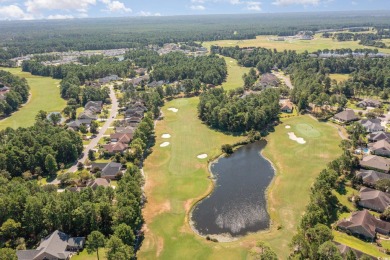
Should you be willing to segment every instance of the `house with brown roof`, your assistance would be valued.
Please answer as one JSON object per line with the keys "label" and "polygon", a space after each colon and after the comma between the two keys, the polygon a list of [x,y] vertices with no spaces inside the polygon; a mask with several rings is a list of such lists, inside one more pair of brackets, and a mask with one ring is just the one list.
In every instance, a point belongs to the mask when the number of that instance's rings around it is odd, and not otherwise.
{"label": "house with brown roof", "polygon": [[281,106],[281,111],[285,113],[292,113],[293,111],[293,103],[289,100],[285,101]]}
{"label": "house with brown roof", "polygon": [[111,142],[120,142],[125,144],[129,144],[133,138],[133,133],[117,133],[119,132],[110,135]]}
{"label": "house with brown roof", "polygon": [[337,228],[341,230],[349,232],[353,235],[372,241],[374,241],[376,237],[376,232],[385,235],[390,235],[390,223],[378,219],[371,215],[368,210],[363,210],[361,211],[353,212],[349,218],[341,220],[337,224]]}
{"label": "house with brown roof", "polygon": [[377,190],[365,187],[360,188],[360,195],[359,193],[360,200],[358,201],[358,205],[362,207],[370,209],[379,212],[383,212],[389,205],[390,207],[390,194]]}
{"label": "house with brown roof", "polygon": [[358,118],[353,110],[348,109],[336,114],[335,114],[333,118],[340,123],[347,123],[358,120]]}
{"label": "house with brown roof", "polygon": [[128,147],[128,145],[120,142],[116,142],[118,143],[112,143],[104,145],[103,146],[103,150],[108,153],[110,154],[123,153]]}
{"label": "house with brown roof", "polygon": [[382,157],[375,155],[368,155],[364,157],[363,158],[360,162],[360,166],[363,168],[368,169],[372,169],[377,170],[388,173],[390,166],[390,159]]}
{"label": "house with brown roof", "polygon": [[82,250],[85,244],[85,237],[72,237],[60,231],[56,230],[50,235],[46,237],[41,241],[39,246],[35,249],[31,250],[17,250],[16,254],[19,260],[67,260],[71,258],[71,256],[77,252]]}
{"label": "house with brown roof", "polygon": [[356,172],[356,177],[361,179],[364,185],[374,187],[377,181],[379,180],[386,179],[390,179],[390,174],[385,173],[372,170],[366,170],[362,169]]}
{"label": "house with brown roof", "polygon": [[370,143],[368,146],[372,154],[374,154],[380,156],[390,157],[390,143],[386,140],[382,140],[374,143]]}
{"label": "house with brown roof", "polygon": [[280,83],[280,81],[274,74],[270,73],[264,73],[266,74],[262,74],[261,77],[259,84],[263,89],[266,88],[278,87]]}

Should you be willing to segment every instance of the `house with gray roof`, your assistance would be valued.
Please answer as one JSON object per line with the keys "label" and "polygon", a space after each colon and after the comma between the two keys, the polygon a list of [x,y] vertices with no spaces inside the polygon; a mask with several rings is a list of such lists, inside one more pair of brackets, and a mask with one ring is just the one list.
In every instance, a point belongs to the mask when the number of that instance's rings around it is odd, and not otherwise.
{"label": "house with gray roof", "polygon": [[364,156],[362,160],[360,162],[360,166],[363,168],[367,169],[371,169],[378,170],[382,172],[388,172],[390,167],[390,159],[382,157],[375,155],[366,155],[368,156]]}
{"label": "house with gray roof", "polygon": [[390,174],[385,173],[372,170],[368,170],[362,169],[356,172],[356,177],[361,179],[364,185],[374,187],[377,181],[384,179],[390,179]]}
{"label": "house with gray roof", "polygon": [[371,133],[383,131],[386,129],[381,125],[381,120],[377,118],[375,119],[362,119],[360,122],[366,131],[367,133]]}
{"label": "house with gray roof", "polygon": [[386,132],[373,132],[375,133],[371,133],[366,136],[369,142],[376,142],[382,140],[386,140],[390,141],[390,133]]}
{"label": "house with gray roof", "polygon": [[335,114],[333,118],[340,123],[350,123],[350,122],[358,120],[358,118],[353,110],[348,109],[336,114]]}
{"label": "house with gray roof", "polygon": [[88,182],[87,183],[87,187],[91,187],[93,189],[97,189],[99,186],[104,187],[109,187],[110,185],[110,181],[108,179],[104,178],[97,178],[93,180],[91,180]]}
{"label": "house with gray roof", "polygon": [[263,89],[267,88],[278,87],[280,83],[280,81],[274,74],[270,73],[266,73],[262,75],[260,80],[258,85],[257,83],[257,86],[261,86]]}
{"label": "house with gray roof", "polygon": [[365,187],[361,187],[359,195],[360,199],[358,202],[358,205],[365,208],[373,210],[379,212],[383,212],[389,205],[390,207],[390,194],[377,190]]}
{"label": "house with gray roof", "polygon": [[95,113],[100,113],[102,110],[103,102],[101,101],[90,101],[88,102],[87,102],[85,106],[84,105],[85,110],[89,110]]}
{"label": "house with gray roof", "polygon": [[88,110],[84,110],[79,116],[78,119],[86,119],[97,120],[98,118],[98,117],[95,112],[87,109]]}
{"label": "house with gray roof", "polygon": [[332,242],[336,245],[340,252],[343,257],[347,257],[345,256],[351,251],[355,254],[358,259],[359,259],[364,256],[369,257],[369,259],[377,259],[377,258],[366,254],[361,251],[358,250],[345,245],[337,242]]}
{"label": "house with gray roof", "polygon": [[60,231],[56,230],[50,235],[43,239],[40,244],[36,249],[30,250],[17,250],[16,255],[17,253],[18,260],[68,260],[76,252],[82,250],[85,244],[85,237],[72,237]]}
{"label": "house with gray roof", "polygon": [[350,217],[342,220],[337,223],[337,228],[341,230],[350,232],[353,235],[372,241],[374,241],[376,237],[376,232],[385,235],[390,235],[390,223],[378,219],[371,215],[368,210],[363,210],[361,211],[353,212]]}
{"label": "house with gray roof", "polygon": [[390,143],[386,140],[382,140],[374,143],[370,143],[368,146],[372,154],[378,155],[381,156],[390,157]]}
{"label": "house with gray roof", "polygon": [[80,126],[84,124],[87,127],[89,127],[92,121],[92,119],[77,119],[77,120],[69,122],[68,124],[67,122],[67,126],[72,129],[77,131],[80,127]]}
{"label": "house with gray roof", "polygon": [[113,180],[117,178],[118,173],[122,173],[122,169],[123,167],[121,163],[112,162],[104,164],[105,163],[98,163],[100,164],[94,163],[91,166],[92,171],[93,170],[98,169],[101,171],[101,178],[103,178],[109,180]]}
{"label": "house with gray roof", "polygon": [[382,106],[382,103],[380,101],[371,99],[365,99],[357,103],[357,106],[361,108],[373,107],[377,108]]}

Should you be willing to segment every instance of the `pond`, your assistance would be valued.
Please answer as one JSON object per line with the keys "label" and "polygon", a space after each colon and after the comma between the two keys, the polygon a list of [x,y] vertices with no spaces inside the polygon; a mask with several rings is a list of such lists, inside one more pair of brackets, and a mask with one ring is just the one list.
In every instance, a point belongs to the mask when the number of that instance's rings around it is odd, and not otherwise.
{"label": "pond", "polygon": [[270,222],[269,215],[267,211],[266,190],[275,174],[271,163],[261,155],[261,151],[266,145],[266,141],[261,141],[240,147],[235,153],[228,157],[221,158],[215,162],[210,167],[216,181],[214,191],[207,197],[196,205],[192,211],[191,222],[194,229],[201,235],[215,235],[233,237],[237,237],[245,235],[252,232],[268,229]]}

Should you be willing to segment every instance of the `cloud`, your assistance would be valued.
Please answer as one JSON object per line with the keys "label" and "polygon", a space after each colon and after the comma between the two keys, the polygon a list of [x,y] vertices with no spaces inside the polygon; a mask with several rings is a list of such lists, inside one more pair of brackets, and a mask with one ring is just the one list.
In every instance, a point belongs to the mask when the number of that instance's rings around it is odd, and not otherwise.
{"label": "cloud", "polygon": [[34,19],[33,15],[26,13],[18,6],[14,4],[6,6],[0,6],[0,20],[29,20]]}
{"label": "cloud", "polygon": [[140,12],[136,14],[139,16],[146,16],[144,17],[149,16],[161,16],[161,13],[154,13],[146,11],[140,11]]}
{"label": "cloud", "polygon": [[189,7],[193,10],[196,10],[201,11],[207,9],[202,5],[192,5]]}
{"label": "cloud", "polygon": [[56,14],[54,15],[50,15],[46,18],[51,20],[58,19],[71,19],[75,18],[71,15],[64,15],[60,14]]}
{"label": "cloud", "polygon": [[126,7],[124,3],[116,0],[112,1],[113,0],[101,0],[105,5],[106,3],[106,9],[103,11],[111,12],[115,12],[128,13],[132,12],[132,9],[127,7]]}
{"label": "cloud", "polygon": [[317,5],[322,1],[320,0],[277,0],[273,2],[272,3],[272,4],[281,6],[294,5],[294,4],[297,5]]}
{"label": "cloud", "polygon": [[203,4],[207,1],[205,0],[191,0],[191,3],[193,3]]}
{"label": "cloud", "polygon": [[27,11],[32,13],[41,11],[42,10],[76,10],[80,12],[86,12],[89,6],[91,5],[95,5],[96,4],[96,0],[27,0],[25,3],[26,8],[27,6]]}
{"label": "cloud", "polygon": [[233,5],[245,5],[246,7],[245,9],[252,11],[261,11],[261,2],[255,1],[251,1],[233,0],[229,0],[229,2]]}

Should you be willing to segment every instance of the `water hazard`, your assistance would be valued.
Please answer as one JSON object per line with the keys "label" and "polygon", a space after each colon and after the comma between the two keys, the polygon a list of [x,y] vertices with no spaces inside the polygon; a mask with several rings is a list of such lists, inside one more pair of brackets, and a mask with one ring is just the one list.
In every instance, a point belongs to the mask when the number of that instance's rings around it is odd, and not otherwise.
{"label": "water hazard", "polygon": [[270,162],[263,157],[260,152],[266,145],[266,141],[254,142],[238,149],[233,155],[225,158],[221,158],[216,162],[211,165],[211,170],[216,180],[214,191],[206,198],[196,205],[192,213],[192,222],[195,229],[202,235],[224,235],[228,234],[233,237],[242,236],[250,232],[255,232],[267,229],[270,223],[269,215],[267,211],[266,195],[265,192],[271,182],[274,175],[274,170]]}

